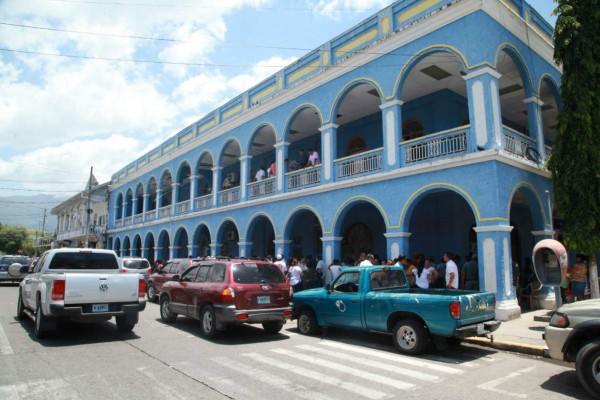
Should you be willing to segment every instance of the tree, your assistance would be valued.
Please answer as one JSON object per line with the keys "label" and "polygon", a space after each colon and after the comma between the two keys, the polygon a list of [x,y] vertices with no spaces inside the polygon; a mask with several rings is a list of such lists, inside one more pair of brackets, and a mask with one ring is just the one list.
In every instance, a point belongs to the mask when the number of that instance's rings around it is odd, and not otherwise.
{"label": "tree", "polygon": [[23,246],[28,238],[27,231],[24,227],[6,226],[2,226],[2,228],[0,231],[0,250],[1,250],[8,254],[17,254],[22,250]]}
{"label": "tree", "polygon": [[554,33],[555,45],[554,58],[563,68],[561,91],[563,107],[558,116],[558,136],[553,146],[548,166],[553,177],[556,212],[566,220],[562,230],[567,248],[590,255],[589,260],[592,297],[598,298],[598,279],[595,252],[600,249],[600,0],[555,0],[557,7],[554,12],[558,16]]}

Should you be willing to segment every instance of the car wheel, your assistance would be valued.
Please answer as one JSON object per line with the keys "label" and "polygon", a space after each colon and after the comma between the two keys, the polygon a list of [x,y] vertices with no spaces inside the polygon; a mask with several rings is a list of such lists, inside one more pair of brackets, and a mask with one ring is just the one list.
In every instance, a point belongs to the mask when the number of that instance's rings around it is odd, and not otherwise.
{"label": "car wheel", "polygon": [[394,345],[401,353],[414,355],[422,353],[427,347],[429,339],[427,332],[423,324],[413,319],[403,319],[396,324],[393,331],[393,337]]}
{"label": "car wheel", "polygon": [[171,303],[170,299],[168,295],[164,295],[160,300],[160,315],[163,322],[169,323],[173,322],[177,318],[178,314],[172,312]]}
{"label": "car wheel", "polygon": [[284,323],[283,321],[266,321],[268,322],[263,322],[262,324],[264,331],[268,334],[276,334],[282,330]]}
{"label": "car wheel", "polygon": [[302,334],[307,335],[315,335],[319,332],[319,328],[316,317],[314,313],[311,309],[305,309],[300,311],[297,322],[298,329]]}
{"label": "car wheel", "polygon": [[44,316],[39,300],[36,306],[36,313],[34,333],[37,338],[42,339],[47,337],[50,332],[44,328],[49,322],[50,317]]}
{"label": "car wheel", "polygon": [[154,287],[152,283],[148,283],[147,288],[147,295],[148,301],[152,302],[156,302],[157,300],[157,295]]}
{"label": "car wheel", "polygon": [[595,340],[582,347],[577,354],[576,361],[576,369],[579,380],[589,393],[595,396],[600,395],[600,340]]}
{"label": "car wheel", "polygon": [[205,338],[209,339],[213,339],[219,336],[221,332],[216,328],[216,317],[212,306],[206,306],[202,309],[200,319],[201,329],[201,333]]}
{"label": "car wheel", "polygon": [[27,314],[25,312],[25,307],[23,303],[21,291],[19,290],[18,302],[17,307],[17,318],[21,320],[26,318]]}
{"label": "car wheel", "polygon": [[116,317],[116,322],[117,328],[119,332],[130,332],[134,329],[135,323],[127,323],[127,317],[122,315]]}

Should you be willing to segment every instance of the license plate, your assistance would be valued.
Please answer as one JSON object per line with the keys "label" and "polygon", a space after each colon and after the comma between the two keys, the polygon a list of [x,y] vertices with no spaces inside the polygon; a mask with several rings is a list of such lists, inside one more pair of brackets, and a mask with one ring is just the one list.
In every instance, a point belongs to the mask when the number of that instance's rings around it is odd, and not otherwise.
{"label": "license plate", "polygon": [[478,324],[477,327],[477,334],[480,335],[486,333],[486,332],[484,324]]}
{"label": "license plate", "polygon": [[108,309],[108,304],[93,304],[92,307],[92,311],[93,313],[104,312],[108,312],[109,308]]}
{"label": "license plate", "polygon": [[257,303],[260,304],[269,304],[270,302],[270,296],[257,296]]}

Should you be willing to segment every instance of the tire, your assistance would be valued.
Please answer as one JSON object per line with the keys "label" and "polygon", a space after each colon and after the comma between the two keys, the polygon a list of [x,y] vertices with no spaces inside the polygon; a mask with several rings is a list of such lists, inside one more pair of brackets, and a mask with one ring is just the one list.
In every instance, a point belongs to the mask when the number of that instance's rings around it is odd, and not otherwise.
{"label": "tire", "polygon": [[160,302],[160,312],[161,320],[166,323],[172,323],[176,319],[178,315],[177,313],[173,313],[171,307],[171,302],[169,296],[165,295],[161,297]]}
{"label": "tire", "polygon": [[122,315],[120,316],[115,317],[116,321],[117,328],[119,332],[130,332],[134,329],[135,323],[127,323],[127,317]]}
{"label": "tire", "polygon": [[43,316],[43,312],[39,300],[36,306],[36,314],[34,331],[35,335],[38,339],[42,339],[48,337],[49,331],[42,327],[48,324],[50,317]]}
{"label": "tire", "polygon": [[212,306],[208,305],[203,308],[201,312],[200,319],[201,335],[208,339],[214,339],[218,337],[221,333],[216,327],[217,322],[214,310]]}
{"label": "tire", "polygon": [[284,323],[283,321],[266,321],[268,322],[263,322],[262,324],[264,331],[268,334],[276,334],[280,332],[283,327]]}
{"label": "tire", "polygon": [[147,291],[147,295],[148,301],[155,303],[157,302],[157,294],[155,290],[154,286],[152,283],[148,283],[146,293]]}
{"label": "tire", "polygon": [[577,354],[576,361],[576,370],[580,382],[588,392],[594,396],[600,396],[600,340],[595,340],[582,347]]}
{"label": "tire", "polygon": [[17,307],[17,318],[20,320],[26,319],[27,315],[25,312],[25,307],[23,303],[22,297],[21,290],[19,290],[18,302]]}
{"label": "tire", "polygon": [[305,309],[300,311],[297,322],[297,326],[300,333],[306,335],[315,335],[319,333],[320,329],[318,325],[317,319],[314,313],[311,309]]}
{"label": "tire", "polygon": [[426,330],[423,324],[413,319],[403,319],[396,323],[393,332],[393,339],[394,345],[401,353],[413,355],[420,354],[426,350],[429,340],[429,338]]}

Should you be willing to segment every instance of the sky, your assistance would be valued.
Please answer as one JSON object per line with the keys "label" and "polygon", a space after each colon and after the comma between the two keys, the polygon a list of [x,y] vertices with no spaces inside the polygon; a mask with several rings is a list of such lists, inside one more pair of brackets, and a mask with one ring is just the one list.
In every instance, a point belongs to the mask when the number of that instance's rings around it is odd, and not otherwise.
{"label": "sky", "polygon": [[[387,0],[0,0],[0,197],[44,193],[66,198],[84,189],[92,166],[97,180],[105,183],[118,170],[224,103],[393,2]],[[554,25],[554,17],[549,16],[555,4],[550,0],[529,0],[530,4]]]}

